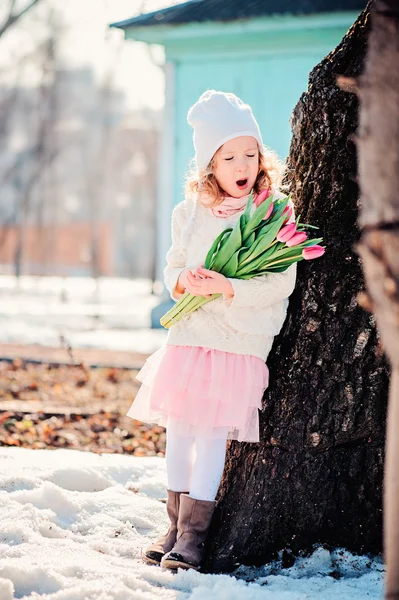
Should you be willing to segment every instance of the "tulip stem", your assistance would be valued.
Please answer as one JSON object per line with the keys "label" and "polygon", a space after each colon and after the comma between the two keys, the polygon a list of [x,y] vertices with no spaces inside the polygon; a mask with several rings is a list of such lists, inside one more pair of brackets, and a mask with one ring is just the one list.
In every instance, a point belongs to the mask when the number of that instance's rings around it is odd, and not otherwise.
{"label": "tulip stem", "polygon": [[170,328],[172,325],[181,320],[184,315],[189,314],[193,312],[208,302],[222,295],[221,293],[212,294],[210,298],[207,298],[203,296],[195,296],[189,293],[187,293],[186,297],[182,297],[171,310],[167,312],[160,320],[161,324],[166,328]]}
{"label": "tulip stem", "polygon": [[269,264],[268,262],[267,269],[281,263],[295,261],[295,259],[300,258],[300,255],[297,256],[285,257],[278,260],[276,260],[270,263]]}

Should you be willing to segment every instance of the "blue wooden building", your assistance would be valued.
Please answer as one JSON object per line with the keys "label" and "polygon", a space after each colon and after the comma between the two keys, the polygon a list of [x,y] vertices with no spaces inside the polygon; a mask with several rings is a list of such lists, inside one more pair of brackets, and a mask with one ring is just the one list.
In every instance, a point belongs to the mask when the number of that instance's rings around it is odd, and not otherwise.
{"label": "blue wooden building", "polygon": [[192,130],[186,120],[187,111],[207,88],[233,92],[250,105],[260,126],[264,143],[278,152],[283,160],[287,156],[291,134],[290,127],[290,115],[302,92],[306,91],[309,71],[338,44],[366,4],[364,0],[192,0],[177,5],[112,24],[125,30],[125,38],[163,46],[165,50],[165,106],[158,175],[157,277],[162,280],[166,252],[170,244],[170,216],[174,205],[182,200],[185,171],[193,155]]}

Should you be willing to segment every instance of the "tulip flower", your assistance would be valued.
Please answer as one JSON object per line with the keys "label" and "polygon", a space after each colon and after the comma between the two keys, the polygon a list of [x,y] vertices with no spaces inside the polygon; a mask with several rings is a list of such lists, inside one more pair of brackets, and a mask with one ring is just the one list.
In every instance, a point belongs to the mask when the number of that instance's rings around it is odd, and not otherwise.
{"label": "tulip flower", "polygon": [[288,205],[287,205],[285,209],[284,209],[282,214],[288,214],[286,215],[291,216],[292,212],[292,207]]}
{"label": "tulip flower", "polygon": [[282,213],[287,215],[287,217],[283,223],[283,226],[289,221],[292,215],[292,208],[291,206],[287,206],[285,210]]}
{"label": "tulip flower", "polygon": [[[317,245],[323,238],[318,238],[305,242],[308,236],[302,228],[312,226],[296,222],[285,225],[292,214],[292,207],[288,205],[291,196],[285,196],[276,200],[269,194],[269,190],[264,190],[254,199],[251,193],[244,211],[236,222],[233,228],[227,228],[215,239],[205,259],[204,268],[219,272],[226,277],[237,278],[246,280],[256,276],[285,271],[290,265],[303,259],[317,258],[324,252],[324,248]],[[220,297],[223,293],[215,293],[208,296],[194,296],[187,291],[159,321],[166,328],[170,328],[184,316],[198,309],[208,302]],[[253,203],[257,207],[251,216]]]}
{"label": "tulip flower", "polygon": [[290,224],[282,227],[276,237],[278,241],[282,242],[286,242],[295,235],[297,231],[296,227],[296,223],[292,223]]}
{"label": "tulip flower", "polygon": [[307,239],[307,234],[304,232],[298,232],[287,241],[286,244],[289,247],[295,246],[301,243]]}
{"label": "tulip flower", "polygon": [[264,190],[257,195],[254,201],[254,204],[258,207],[266,200],[269,195],[269,189],[265,189],[267,190]]}
{"label": "tulip flower", "polygon": [[325,250],[322,246],[316,244],[316,245],[305,247],[302,252],[302,255],[305,260],[308,260],[320,257],[324,254]]}
{"label": "tulip flower", "polygon": [[263,220],[267,220],[269,218],[273,211],[273,203],[271,203],[267,212],[264,218],[263,219]]}

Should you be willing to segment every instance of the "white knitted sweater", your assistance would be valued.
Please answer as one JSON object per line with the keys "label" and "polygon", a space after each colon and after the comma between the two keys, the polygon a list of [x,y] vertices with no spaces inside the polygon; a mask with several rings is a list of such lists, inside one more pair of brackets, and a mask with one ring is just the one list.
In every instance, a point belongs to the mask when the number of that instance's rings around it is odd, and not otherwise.
{"label": "white knitted sweater", "polygon": [[[234,297],[226,298],[224,295],[209,302],[189,315],[186,315],[169,329],[166,343],[174,345],[202,346],[223,351],[257,356],[266,361],[272,345],[274,336],[278,334],[285,320],[288,304],[288,298],[294,289],[296,280],[296,262],[283,272],[261,275],[248,280],[229,278],[234,290]],[[172,215],[172,244],[166,256],[167,265],[164,270],[164,279],[166,287],[175,301],[180,297],[174,293],[179,275],[185,267],[194,268],[204,263],[208,251],[216,237],[225,229],[234,225],[242,213],[241,211],[227,218],[215,217],[210,209],[203,206],[195,195],[188,196],[174,208]],[[293,202],[289,201],[293,211],[289,222],[293,222],[295,218]],[[283,196],[280,191],[275,191],[275,197]],[[252,213],[257,208],[253,204]]]}

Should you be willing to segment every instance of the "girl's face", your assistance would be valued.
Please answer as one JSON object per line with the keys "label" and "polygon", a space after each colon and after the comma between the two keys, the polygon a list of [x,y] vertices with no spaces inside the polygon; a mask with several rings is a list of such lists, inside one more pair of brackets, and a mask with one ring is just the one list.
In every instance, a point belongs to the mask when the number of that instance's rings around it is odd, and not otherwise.
{"label": "girl's face", "polygon": [[229,141],[222,145],[215,154],[213,172],[219,185],[228,196],[239,198],[247,194],[249,194],[255,183],[258,174],[259,156],[259,150],[257,140],[251,136],[240,136]]}

